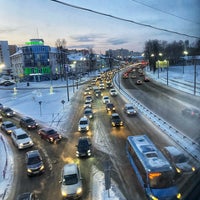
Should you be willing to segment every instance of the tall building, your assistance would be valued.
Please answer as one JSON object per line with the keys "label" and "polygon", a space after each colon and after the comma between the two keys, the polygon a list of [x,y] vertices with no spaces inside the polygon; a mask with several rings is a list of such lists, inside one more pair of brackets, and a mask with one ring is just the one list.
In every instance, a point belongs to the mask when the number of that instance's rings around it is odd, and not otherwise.
{"label": "tall building", "polygon": [[0,41],[0,74],[3,70],[4,72],[9,74],[11,69],[10,56],[9,50],[8,41]]}

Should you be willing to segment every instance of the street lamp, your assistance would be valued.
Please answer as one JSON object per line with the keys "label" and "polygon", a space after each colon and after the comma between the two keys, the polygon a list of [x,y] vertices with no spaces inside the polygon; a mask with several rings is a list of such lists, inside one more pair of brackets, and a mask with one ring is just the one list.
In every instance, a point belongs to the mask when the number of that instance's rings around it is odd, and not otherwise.
{"label": "street lamp", "polygon": [[[185,59],[188,54],[189,53],[185,50],[186,51],[183,51],[184,56],[183,69],[183,75],[184,73],[184,67],[186,59],[185,61]],[[187,65],[187,62],[186,63]]]}
{"label": "street lamp", "polygon": [[[159,77],[159,73],[160,61],[158,59],[158,79]],[[161,58],[163,54],[161,53],[158,54]]]}

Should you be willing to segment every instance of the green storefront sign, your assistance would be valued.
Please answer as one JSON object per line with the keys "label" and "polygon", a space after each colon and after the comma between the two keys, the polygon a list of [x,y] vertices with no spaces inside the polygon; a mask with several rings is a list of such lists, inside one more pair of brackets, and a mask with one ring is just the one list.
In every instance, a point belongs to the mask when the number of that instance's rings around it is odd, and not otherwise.
{"label": "green storefront sign", "polygon": [[47,67],[42,67],[38,68],[34,67],[36,68],[24,68],[24,75],[36,74],[40,74],[38,73],[43,74],[50,74],[51,73],[51,69],[50,66],[45,66]]}

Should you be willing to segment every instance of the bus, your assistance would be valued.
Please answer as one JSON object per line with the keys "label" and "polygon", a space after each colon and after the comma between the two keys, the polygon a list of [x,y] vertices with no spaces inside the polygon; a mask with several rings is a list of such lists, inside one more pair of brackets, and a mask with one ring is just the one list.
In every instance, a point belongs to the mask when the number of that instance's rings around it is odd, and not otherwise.
{"label": "bus", "polygon": [[147,135],[140,135],[136,136],[128,136],[126,144],[126,151],[127,155],[132,167],[135,172],[139,182],[144,190],[148,199],[151,200],[168,200],[181,199],[181,194],[177,192],[179,191],[174,183],[174,170],[170,164],[161,152],[156,147],[153,143],[148,137]]}

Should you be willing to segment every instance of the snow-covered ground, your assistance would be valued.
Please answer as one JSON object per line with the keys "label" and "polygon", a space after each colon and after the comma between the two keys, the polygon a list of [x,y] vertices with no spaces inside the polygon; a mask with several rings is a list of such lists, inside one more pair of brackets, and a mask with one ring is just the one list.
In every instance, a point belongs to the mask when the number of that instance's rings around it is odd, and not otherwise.
{"label": "snow-covered ground", "polygon": [[[45,124],[55,128],[62,133],[62,119],[66,119],[69,115],[70,109],[72,102],[73,97],[79,89],[83,89],[83,86],[81,86],[81,82],[88,81],[98,74],[94,73],[81,79],[77,88],[77,84],[73,87],[69,87],[69,102],[68,100],[67,89],[60,89],[55,86],[66,86],[66,82],[58,80],[59,81],[53,81],[52,86],[49,81],[45,82],[35,83],[31,82],[29,87],[26,83],[18,83],[16,87],[25,89],[30,88],[32,90],[22,90],[14,88],[10,86],[11,90],[0,90],[0,102],[5,106],[7,106],[24,115],[29,116]],[[8,198],[10,188],[12,184],[13,178],[13,167],[12,152],[5,138],[0,131],[0,150],[1,154],[0,159],[0,199],[4,200]],[[93,166],[93,172],[91,178],[93,179],[92,192],[92,199],[107,200],[105,199],[116,200],[123,200],[125,199],[116,185],[113,180],[109,191],[105,189],[104,172],[99,171]],[[99,143],[97,148],[105,148],[105,146],[101,143]],[[94,137],[94,142],[98,143],[98,139]],[[69,85],[73,84],[72,80],[69,80]],[[48,89],[38,89],[38,87],[42,88],[46,87]],[[66,102],[62,103],[63,99]]]}
{"label": "snow-covered ground", "polygon": [[[33,88],[30,90],[25,90],[13,89],[13,86],[9,86],[12,90],[0,90],[0,102],[4,105],[12,108],[16,111],[25,115],[30,116],[57,129],[62,132],[62,119],[67,117],[72,103],[73,96],[76,95],[77,90],[84,88],[80,84],[79,86],[69,87],[69,102],[68,100],[67,89],[60,89],[56,88],[56,86],[66,85],[66,81],[53,81],[51,88],[51,83],[47,81],[48,82],[33,83],[32,81],[28,87],[25,83],[18,83],[16,87],[29,88]],[[5,137],[0,132],[0,150],[1,154],[0,159],[0,199],[7,199],[9,192],[9,190],[13,180],[13,167],[12,152],[9,146],[6,141]],[[188,92],[189,91],[185,89],[185,85],[191,84],[189,93],[193,94],[194,90],[194,74],[196,74],[196,80],[197,86],[196,91],[196,95],[200,95],[200,68],[199,64],[196,68],[196,73],[194,73],[194,66],[185,66],[183,75],[183,68],[182,66],[170,68],[168,72],[168,78],[169,83],[168,85],[172,87],[176,84],[175,88]],[[111,188],[109,192],[105,190],[104,179],[104,173],[97,170],[94,166],[93,171],[93,186],[92,193],[93,199],[106,200],[106,199],[115,200],[121,200],[125,199],[116,184],[112,180]],[[166,85],[166,81],[167,73],[166,69],[155,73],[149,72],[147,67],[146,74],[157,81],[161,82]],[[97,74],[95,73],[80,79],[83,82],[91,78]],[[98,148],[105,148],[104,145],[98,143],[97,137],[95,142],[99,145]],[[69,79],[69,86],[74,83]],[[38,86],[42,88],[46,86],[46,89],[37,89]],[[62,103],[64,99],[65,103]]]}

